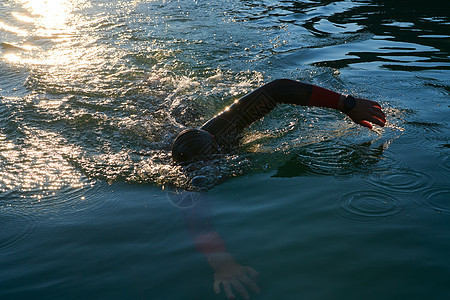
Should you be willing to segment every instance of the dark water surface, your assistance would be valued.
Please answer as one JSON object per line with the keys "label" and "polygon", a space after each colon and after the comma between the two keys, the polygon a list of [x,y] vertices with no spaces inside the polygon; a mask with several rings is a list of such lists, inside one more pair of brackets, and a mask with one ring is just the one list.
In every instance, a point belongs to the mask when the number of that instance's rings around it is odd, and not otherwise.
{"label": "dark water surface", "polygon": [[[174,201],[172,187],[189,188],[193,176],[206,175],[214,186],[207,195],[214,224],[236,261],[260,271],[260,295],[251,294],[254,299],[450,299],[450,267],[450,129],[450,20],[446,1],[241,1],[211,1],[3,0],[0,5],[0,299],[225,299],[213,293],[213,272],[201,254],[197,252],[185,227],[184,212],[192,204]],[[246,132],[241,151],[186,172],[170,163],[170,144],[175,135],[185,127],[198,126],[238,98],[269,80],[282,77],[295,79],[375,100],[384,106],[388,119],[387,127],[370,130],[355,125],[340,113],[323,109],[281,106]]]}

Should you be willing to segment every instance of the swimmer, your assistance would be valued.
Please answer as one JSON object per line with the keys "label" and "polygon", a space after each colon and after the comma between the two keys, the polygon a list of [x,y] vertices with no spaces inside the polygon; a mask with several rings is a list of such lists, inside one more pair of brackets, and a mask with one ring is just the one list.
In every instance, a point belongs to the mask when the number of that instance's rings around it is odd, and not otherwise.
{"label": "swimmer", "polygon": [[[177,136],[172,147],[172,157],[174,162],[182,165],[197,160],[207,159],[213,155],[228,152],[238,145],[241,132],[246,128],[272,111],[278,103],[320,107],[336,109],[346,114],[356,123],[371,129],[373,124],[383,127],[387,121],[379,103],[373,101],[348,95],[343,95],[317,86],[286,79],[280,79],[268,83],[236,101],[226,109],[197,129],[186,129]],[[234,290],[244,298],[248,299],[250,295],[248,289],[256,293],[260,292],[257,282],[258,272],[249,266],[240,265],[227,250],[224,241],[211,225],[207,198],[205,192],[184,191],[177,196],[182,197],[194,197],[196,205],[184,211],[190,234],[198,251],[204,254],[208,262],[215,272],[214,277],[214,292],[221,293],[221,287],[229,299],[235,298]],[[192,183],[203,185],[207,178],[193,178]]]}
{"label": "swimmer", "polygon": [[172,146],[172,157],[174,162],[183,164],[196,160],[206,159],[212,155],[229,152],[238,145],[240,135],[243,130],[272,111],[278,103],[320,107],[336,109],[344,113],[359,125],[372,129],[372,123],[382,127],[386,124],[386,118],[379,103],[369,100],[349,95],[343,95],[321,87],[288,79],[277,79],[259,88],[236,101],[230,106],[197,129],[187,129],[178,134]]}

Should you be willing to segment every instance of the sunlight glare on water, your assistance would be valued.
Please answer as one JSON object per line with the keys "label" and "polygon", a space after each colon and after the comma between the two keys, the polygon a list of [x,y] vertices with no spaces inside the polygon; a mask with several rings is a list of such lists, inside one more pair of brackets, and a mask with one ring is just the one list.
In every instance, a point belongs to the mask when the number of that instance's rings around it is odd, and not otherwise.
{"label": "sunlight glare on water", "polygon": [[65,34],[73,32],[73,27],[69,25],[69,22],[72,17],[72,12],[81,5],[85,1],[73,0],[23,0],[18,2],[27,10],[31,17],[16,13],[13,15],[18,19],[27,22],[33,22],[37,29],[35,33],[38,36],[52,36],[58,34]]}
{"label": "sunlight glare on water", "polygon": [[[63,72],[75,73],[77,67],[89,64],[89,58],[84,59],[87,49],[83,49],[80,45],[95,41],[81,33],[79,29],[84,26],[86,21],[76,12],[86,6],[85,1],[79,0],[29,0],[16,1],[20,6],[16,12],[11,13],[21,27],[27,29],[20,32],[23,38],[10,42],[11,46],[16,46],[15,50],[20,51],[5,51],[4,59],[14,64],[39,65],[46,67],[55,66],[66,66]],[[57,71],[49,69],[47,73],[51,74]],[[69,70],[67,66],[72,66]]]}
{"label": "sunlight glare on water", "polygon": [[[2,142],[0,149],[0,166],[2,166],[0,174],[0,188],[3,192],[17,190],[30,193],[33,198],[41,198],[51,195],[53,191],[69,187],[76,190],[85,186],[89,182],[67,160],[64,154],[77,152],[76,147],[72,147],[57,133],[38,128],[25,122],[37,117],[33,112],[36,108],[41,113],[56,111],[64,101],[63,99],[39,99],[31,97],[27,99],[19,99],[15,97],[6,97],[1,100],[4,106],[0,113],[6,117],[6,121],[11,122],[7,126],[12,127],[9,131],[0,135]],[[86,1],[66,0],[45,0],[39,1],[32,0],[28,1],[15,1],[17,5],[11,13],[12,21],[10,26],[0,21],[0,28],[12,34],[7,36],[6,40],[2,41],[4,61],[17,66],[31,68],[42,79],[46,77],[50,81],[59,80],[54,76],[65,74],[59,81],[66,80],[76,74],[81,65],[88,65],[93,62],[88,59],[82,60],[83,53],[87,50],[76,46],[80,41],[77,28],[82,25],[81,20],[74,12],[83,7]],[[46,122],[43,118],[38,116],[38,122]],[[9,138],[12,133],[16,133],[16,138]]]}

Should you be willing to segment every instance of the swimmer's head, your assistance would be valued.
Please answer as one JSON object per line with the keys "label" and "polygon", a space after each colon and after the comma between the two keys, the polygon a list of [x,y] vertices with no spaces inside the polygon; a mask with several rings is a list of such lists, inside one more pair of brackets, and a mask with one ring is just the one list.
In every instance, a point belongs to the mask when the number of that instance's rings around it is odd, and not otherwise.
{"label": "swimmer's head", "polygon": [[182,163],[198,159],[203,159],[213,154],[216,154],[220,152],[220,148],[212,135],[208,132],[204,130],[200,129],[186,129],[179,134],[176,138],[172,146],[172,157],[174,161],[178,163]]}

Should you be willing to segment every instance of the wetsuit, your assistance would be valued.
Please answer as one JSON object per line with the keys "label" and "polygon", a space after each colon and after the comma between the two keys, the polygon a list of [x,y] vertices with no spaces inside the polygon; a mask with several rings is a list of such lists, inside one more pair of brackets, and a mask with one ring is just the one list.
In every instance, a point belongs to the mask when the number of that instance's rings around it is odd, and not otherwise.
{"label": "wetsuit", "polygon": [[293,104],[307,106],[314,106],[338,109],[340,94],[320,87],[287,79],[277,79],[259,88],[247,95],[237,100],[230,106],[210,120],[205,123],[201,128],[212,134],[221,148],[226,150],[236,145],[242,130],[263,117],[273,110],[278,103]]}

